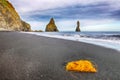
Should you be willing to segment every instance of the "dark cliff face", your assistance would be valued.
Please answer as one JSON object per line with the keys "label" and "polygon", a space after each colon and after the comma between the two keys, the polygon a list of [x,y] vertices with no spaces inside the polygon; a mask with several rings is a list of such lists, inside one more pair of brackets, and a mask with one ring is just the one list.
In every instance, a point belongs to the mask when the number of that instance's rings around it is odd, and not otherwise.
{"label": "dark cliff face", "polygon": [[80,32],[81,31],[80,28],[80,22],[78,20],[77,23],[76,32]]}
{"label": "dark cliff face", "polygon": [[53,18],[52,17],[49,23],[46,27],[45,31],[48,32],[58,32],[57,25],[56,27],[55,22]]}
{"label": "dark cliff face", "polygon": [[30,25],[28,25],[29,24],[25,22],[24,24],[23,22],[20,18],[20,17],[16,11],[15,10],[11,3],[7,0],[0,0],[0,30],[5,30],[18,31],[23,31],[21,30],[25,31],[24,28],[24,27],[28,27],[29,26],[29,31],[30,29]]}

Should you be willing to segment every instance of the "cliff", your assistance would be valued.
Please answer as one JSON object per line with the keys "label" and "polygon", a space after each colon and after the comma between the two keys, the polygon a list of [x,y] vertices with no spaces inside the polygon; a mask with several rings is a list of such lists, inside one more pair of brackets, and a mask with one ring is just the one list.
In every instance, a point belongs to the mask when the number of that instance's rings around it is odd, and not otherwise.
{"label": "cliff", "polygon": [[22,21],[22,24],[23,26],[21,30],[24,31],[31,31],[31,29],[30,24],[26,23],[27,22]]}
{"label": "cliff", "polygon": [[31,30],[30,27],[31,26],[27,23],[21,20],[20,17],[13,6],[12,5],[8,0],[0,0],[0,29],[8,30],[15,31],[27,31]]}
{"label": "cliff", "polygon": [[46,27],[45,31],[48,32],[58,32],[58,31],[57,27],[53,18],[51,18],[51,19],[47,26]]}
{"label": "cliff", "polygon": [[80,28],[80,22],[78,20],[77,23],[76,32],[80,32],[81,31]]}

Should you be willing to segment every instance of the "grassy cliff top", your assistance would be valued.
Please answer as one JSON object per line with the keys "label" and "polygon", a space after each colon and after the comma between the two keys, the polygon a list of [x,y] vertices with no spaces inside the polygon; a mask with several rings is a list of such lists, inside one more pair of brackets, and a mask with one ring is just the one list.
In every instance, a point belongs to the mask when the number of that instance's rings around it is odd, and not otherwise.
{"label": "grassy cliff top", "polygon": [[7,0],[0,0],[0,5],[1,5],[6,9],[15,17],[19,17],[19,16],[12,4]]}

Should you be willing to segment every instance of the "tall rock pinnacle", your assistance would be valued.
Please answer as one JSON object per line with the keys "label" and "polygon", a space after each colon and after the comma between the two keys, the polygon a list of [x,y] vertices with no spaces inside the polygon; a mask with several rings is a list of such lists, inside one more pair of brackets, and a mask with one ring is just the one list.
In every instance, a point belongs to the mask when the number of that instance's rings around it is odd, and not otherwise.
{"label": "tall rock pinnacle", "polygon": [[57,26],[55,24],[54,18],[51,18],[51,19],[47,26],[46,27],[45,31],[48,32],[58,32]]}
{"label": "tall rock pinnacle", "polygon": [[80,28],[80,22],[78,20],[77,23],[76,32],[80,32],[81,31]]}

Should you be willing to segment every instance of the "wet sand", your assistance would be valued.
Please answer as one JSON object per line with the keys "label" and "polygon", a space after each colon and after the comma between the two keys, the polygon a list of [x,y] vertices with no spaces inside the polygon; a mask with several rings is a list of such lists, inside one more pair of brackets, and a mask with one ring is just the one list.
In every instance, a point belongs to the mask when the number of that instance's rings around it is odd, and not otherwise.
{"label": "wet sand", "polygon": [[[0,32],[0,80],[120,80],[120,52],[115,50],[98,46],[86,43],[80,42],[71,41],[59,39],[43,37],[38,36],[29,34],[14,32]],[[70,72],[65,70],[65,66],[67,62],[75,60],[79,60],[80,59],[88,59],[94,62],[97,66],[98,72],[96,73],[86,73]]]}

